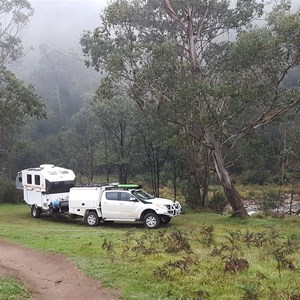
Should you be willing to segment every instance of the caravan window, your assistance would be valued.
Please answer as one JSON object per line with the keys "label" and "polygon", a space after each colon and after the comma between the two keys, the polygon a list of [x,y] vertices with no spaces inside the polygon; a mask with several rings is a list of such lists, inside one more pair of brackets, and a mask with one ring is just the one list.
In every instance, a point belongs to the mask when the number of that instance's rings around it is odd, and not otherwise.
{"label": "caravan window", "polygon": [[47,180],[46,181],[46,193],[49,194],[64,193],[69,192],[70,188],[74,187],[74,181],[61,181],[51,182]]}
{"label": "caravan window", "polygon": [[62,174],[69,174],[69,172],[65,170],[60,170],[59,172]]}
{"label": "caravan window", "polygon": [[59,174],[55,171],[49,171],[47,172],[51,175],[57,175]]}
{"label": "caravan window", "polygon": [[39,175],[35,175],[35,185],[40,185],[40,176]]}
{"label": "caravan window", "polygon": [[31,174],[27,174],[27,182],[28,184],[32,184],[32,175]]}

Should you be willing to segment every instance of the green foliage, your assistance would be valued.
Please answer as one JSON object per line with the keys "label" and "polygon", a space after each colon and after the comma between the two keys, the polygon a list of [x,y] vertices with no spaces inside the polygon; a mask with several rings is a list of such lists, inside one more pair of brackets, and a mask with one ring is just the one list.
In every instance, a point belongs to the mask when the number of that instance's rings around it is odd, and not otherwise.
{"label": "green foliage", "polygon": [[[39,97],[35,93],[32,85],[27,86],[21,81],[16,78],[14,74],[8,71],[0,72],[0,88],[1,108],[9,110],[5,113],[14,119],[15,123],[18,123],[20,116],[25,115],[34,116],[42,118],[45,117],[45,113],[43,109],[44,105]],[[10,115],[13,114],[13,116]]]}
{"label": "green foliage", "polygon": [[245,170],[243,172],[238,178],[241,184],[248,185],[256,184],[261,185],[268,183],[271,179],[272,177],[269,170],[258,170],[256,167],[255,169]]}
{"label": "green foliage", "polygon": [[[91,117],[93,118],[93,122],[99,127],[100,135],[98,158],[99,163],[107,169],[114,168],[117,170],[119,176],[118,181],[121,183],[127,183],[128,178],[132,175],[134,167],[135,155],[133,152],[136,140],[134,132],[135,124],[138,123],[139,116],[136,109],[131,100],[124,95],[119,87],[116,87],[113,98],[105,99],[99,90],[91,102]],[[107,83],[103,82],[102,87]]]}
{"label": "green foliage", "polygon": [[284,195],[280,193],[280,191],[271,190],[269,191],[264,193],[264,194],[259,200],[259,208],[264,211],[268,211],[277,210],[284,202]]}
{"label": "green foliage", "polygon": [[202,226],[200,233],[201,238],[200,239],[203,245],[208,246],[208,247],[214,244],[215,239],[214,232],[214,227],[212,226]]}
{"label": "green foliage", "polygon": [[3,300],[22,300],[31,298],[31,296],[29,292],[23,287],[19,281],[12,277],[0,277],[0,299]]}
{"label": "green foliage", "polygon": [[219,213],[223,213],[225,208],[228,204],[228,200],[226,198],[223,191],[214,191],[211,196],[208,203],[208,208],[209,208],[215,212]]}
{"label": "green foliage", "polygon": [[26,0],[0,0],[0,33],[1,31],[0,40],[0,72],[2,72],[2,68],[7,64],[18,59],[22,54],[22,50],[21,41],[20,37],[22,33],[22,29],[28,22],[34,11],[30,3]]}
{"label": "green foliage", "polygon": [[0,203],[18,203],[22,201],[23,200],[23,196],[22,191],[16,189],[15,184],[8,179],[0,176]]}
{"label": "green foliage", "polygon": [[277,165],[276,156],[280,145],[279,136],[276,134],[278,130],[273,127],[260,130],[254,134],[249,135],[239,142],[232,154],[232,156],[239,156],[232,170],[238,174],[237,181],[243,184],[257,184],[261,185],[270,182],[272,178],[272,172],[276,172],[276,163]]}
{"label": "green foliage", "polygon": [[[185,148],[187,152],[187,164],[185,172],[189,181],[187,188],[187,203],[194,208],[201,202],[203,206],[207,196],[207,182],[210,159],[212,157],[222,183],[229,180],[223,158],[237,143],[241,138],[290,110],[299,104],[298,89],[288,90],[283,83],[286,75],[292,68],[299,65],[299,52],[297,40],[293,38],[287,39],[282,36],[279,24],[284,23],[285,32],[290,31],[289,37],[298,32],[297,17],[287,12],[290,7],[283,5],[276,8],[276,12],[265,26],[254,27],[252,21],[264,14],[264,1],[237,1],[233,6],[226,1],[215,1],[209,4],[204,1],[174,1],[151,1],[145,2],[135,1],[111,1],[101,17],[103,24],[93,32],[85,32],[81,40],[82,51],[87,58],[86,64],[98,71],[102,70],[106,72],[105,89],[101,90],[102,95],[113,97],[116,87],[121,86],[124,94],[128,96],[149,115],[157,114],[167,127],[174,125],[182,132],[191,137]],[[266,166],[266,159],[262,159],[257,174],[246,174],[245,182],[251,181],[261,183],[267,179],[267,173],[258,178]],[[229,198],[229,203],[242,214],[242,202],[233,186]],[[217,38],[235,29],[238,33],[235,41],[221,41]],[[211,151],[201,149],[203,141],[211,147]],[[256,143],[264,150],[265,139]],[[200,191],[201,186],[204,192],[202,200]],[[254,142],[252,156],[256,155]],[[200,177],[205,178],[200,187]],[[214,151],[221,152],[216,155],[211,155]]]}
{"label": "green foliage", "polygon": [[243,289],[244,294],[242,298],[244,300],[256,300],[260,299],[259,282],[257,283],[246,283],[246,284],[241,286],[242,291]]}
{"label": "green foliage", "polygon": [[22,47],[20,38],[23,29],[27,24],[34,11],[27,0],[13,0],[5,1],[1,0],[0,3],[0,89],[0,160],[1,158],[0,169],[6,167],[7,161],[12,154],[11,150],[15,142],[15,134],[19,132],[24,120],[26,116],[42,118],[45,118],[44,105],[39,97],[35,93],[33,86],[27,85],[23,82],[17,79],[15,75],[7,69],[9,64],[18,60],[22,55]]}

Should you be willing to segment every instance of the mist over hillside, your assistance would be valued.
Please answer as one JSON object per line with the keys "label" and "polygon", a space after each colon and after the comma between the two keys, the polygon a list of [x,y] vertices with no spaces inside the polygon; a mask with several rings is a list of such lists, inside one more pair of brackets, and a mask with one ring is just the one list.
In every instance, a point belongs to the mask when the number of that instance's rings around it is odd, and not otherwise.
{"label": "mist over hillside", "polygon": [[43,1],[39,0],[40,1],[30,1],[35,10],[35,14],[31,19],[29,24],[23,37],[24,48],[32,47],[36,48],[40,44],[46,44],[55,48],[69,48],[78,44],[82,30],[91,30],[98,26],[100,21],[99,15],[106,3],[106,1],[70,1],[66,0],[60,1],[51,1],[47,0]]}
{"label": "mist over hillside", "polygon": [[56,50],[69,54],[76,58],[82,56],[79,44],[81,34],[86,30],[92,30],[101,24],[99,16],[106,4],[106,0],[92,0],[85,1],[79,0],[35,0],[30,2],[35,11],[34,15],[30,19],[29,23],[23,31],[22,39],[22,43],[24,51],[24,55],[21,60],[11,67],[21,78],[26,79],[26,73],[38,67],[41,53],[41,46],[49,51]]}

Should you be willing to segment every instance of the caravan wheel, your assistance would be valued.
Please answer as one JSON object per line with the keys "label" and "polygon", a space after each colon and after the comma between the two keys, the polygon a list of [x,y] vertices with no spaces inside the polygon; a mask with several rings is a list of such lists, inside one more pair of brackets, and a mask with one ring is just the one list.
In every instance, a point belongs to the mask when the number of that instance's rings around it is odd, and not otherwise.
{"label": "caravan wheel", "polygon": [[41,214],[41,208],[37,207],[36,205],[32,205],[31,208],[31,213],[32,217],[37,218],[39,218]]}

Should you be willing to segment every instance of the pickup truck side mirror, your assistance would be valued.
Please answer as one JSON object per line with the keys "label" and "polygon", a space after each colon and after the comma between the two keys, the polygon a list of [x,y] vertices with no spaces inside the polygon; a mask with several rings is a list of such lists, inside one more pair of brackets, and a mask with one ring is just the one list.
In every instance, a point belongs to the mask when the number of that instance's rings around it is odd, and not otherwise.
{"label": "pickup truck side mirror", "polygon": [[135,198],[133,197],[132,197],[131,196],[130,201],[137,202],[139,201]]}

